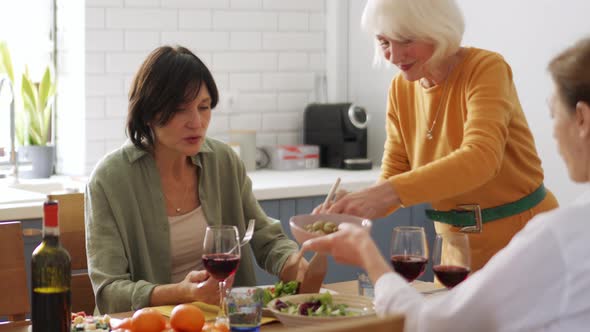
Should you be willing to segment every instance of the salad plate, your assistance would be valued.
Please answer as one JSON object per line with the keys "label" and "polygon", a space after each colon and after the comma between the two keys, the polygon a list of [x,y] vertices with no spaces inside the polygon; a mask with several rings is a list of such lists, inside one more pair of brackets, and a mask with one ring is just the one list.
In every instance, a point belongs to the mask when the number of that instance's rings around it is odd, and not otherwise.
{"label": "salad plate", "polygon": [[287,327],[297,327],[313,325],[368,316],[375,315],[374,307],[371,299],[363,296],[323,293],[321,294],[302,294],[286,296],[275,299],[271,301],[267,304],[267,309]]}

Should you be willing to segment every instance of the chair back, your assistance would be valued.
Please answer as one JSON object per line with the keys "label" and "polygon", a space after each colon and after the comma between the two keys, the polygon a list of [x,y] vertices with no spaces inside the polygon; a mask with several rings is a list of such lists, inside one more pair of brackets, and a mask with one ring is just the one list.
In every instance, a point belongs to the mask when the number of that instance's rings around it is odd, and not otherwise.
{"label": "chair back", "polygon": [[49,194],[48,199],[59,201],[59,215],[60,241],[62,245],[69,253],[71,257],[72,271],[71,288],[72,312],[76,312],[83,311],[88,314],[93,314],[95,306],[95,297],[89,277],[87,269],[87,258],[85,244],[84,203],[84,193],[65,193],[63,194]]}
{"label": "chair back", "polygon": [[27,279],[25,264],[23,234],[20,222],[1,222],[0,228],[0,316],[7,317],[8,321],[4,322],[0,322],[0,328],[8,326],[14,326],[30,324],[30,321],[26,320],[26,316],[30,311],[29,297],[26,283]]}

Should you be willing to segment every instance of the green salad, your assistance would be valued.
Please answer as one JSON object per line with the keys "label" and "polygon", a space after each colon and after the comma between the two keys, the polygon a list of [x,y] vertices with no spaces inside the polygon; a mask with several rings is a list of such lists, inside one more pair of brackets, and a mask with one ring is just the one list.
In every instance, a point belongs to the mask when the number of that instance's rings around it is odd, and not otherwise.
{"label": "green salad", "polygon": [[342,316],[358,316],[359,312],[350,311],[347,305],[343,304],[334,304],[331,293],[327,292],[310,298],[309,300],[299,304],[295,304],[288,301],[282,301],[279,299],[275,300],[274,308],[281,312],[294,315],[327,317]]}
{"label": "green salad", "polygon": [[295,281],[284,282],[280,281],[272,287],[264,288],[260,294],[262,297],[264,305],[266,306],[266,304],[274,299],[284,296],[297,294],[299,289],[299,282]]}

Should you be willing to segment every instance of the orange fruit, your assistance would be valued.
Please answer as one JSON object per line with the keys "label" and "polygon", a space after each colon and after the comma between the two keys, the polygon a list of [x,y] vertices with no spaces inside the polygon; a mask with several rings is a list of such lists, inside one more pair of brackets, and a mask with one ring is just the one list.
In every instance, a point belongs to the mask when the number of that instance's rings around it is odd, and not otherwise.
{"label": "orange fruit", "polygon": [[202,329],[205,322],[205,317],[202,311],[198,307],[188,304],[181,304],[174,307],[171,313],[170,321],[170,325],[175,331],[180,332],[200,332]]}
{"label": "orange fruit", "polygon": [[135,332],[160,332],[165,329],[166,325],[166,321],[163,315],[159,312],[153,309],[148,308],[144,308],[135,312],[132,318],[132,325],[131,329]]}
{"label": "orange fruit", "polygon": [[229,326],[225,324],[221,323],[215,323],[214,327],[214,331],[217,332],[230,332]]}

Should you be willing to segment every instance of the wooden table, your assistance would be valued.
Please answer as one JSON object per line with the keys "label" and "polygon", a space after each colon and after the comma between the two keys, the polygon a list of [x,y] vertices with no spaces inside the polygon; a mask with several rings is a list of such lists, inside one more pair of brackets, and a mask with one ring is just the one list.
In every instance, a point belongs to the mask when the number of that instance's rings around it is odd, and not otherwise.
{"label": "wooden table", "polygon": [[[328,284],[324,285],[324,288],[343,294],[356,295],[358,294],[358,284],[356,280],[350,281]],[[289,330],[288,328],[277,321],[272,323],[266,324],[261,326],[261,331],[267,332],[282,331]],[[424,292],[435,290],[440,287],[434,285],[434,283],[428,282],[415,281],[411,284],[418,290]],[[20,327],[0,328],[1,332],[31,332],[31,326],[18,326]],[[115,318],[121,319],[129,317],[134,313],[131,312],[126,312],[109,315]]]}

